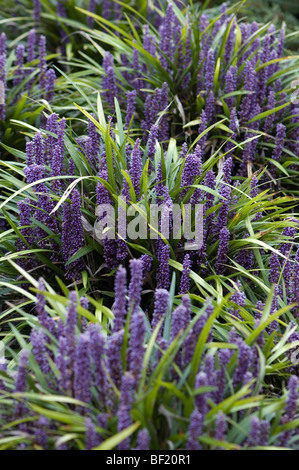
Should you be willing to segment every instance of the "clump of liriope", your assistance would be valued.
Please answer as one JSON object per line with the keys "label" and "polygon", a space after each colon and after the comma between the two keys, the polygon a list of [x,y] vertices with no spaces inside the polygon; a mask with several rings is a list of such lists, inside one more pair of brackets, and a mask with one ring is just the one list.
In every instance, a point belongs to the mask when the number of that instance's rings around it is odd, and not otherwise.
{"label": "clump of liriope", "polygon": [[[61,297],[49,296],[49,306],[46,302],[48,295],[43,280],[39,281],[36,302],[37,318],[26,316],[32,328],[27,346],[23,345],[20,355],[9,364],[2,363],[0,385],[1,419],[7,424],[0,433],[5,440],[5,448],[50,449],[74,449],[109,448],[109,436],[114,435],[116,439],[113,445],[122,450],[135,449],[167,449],[170,441],[174,447],[191,450],[225,448],[231,449],[254,448],[258,446],[298,447],[292,439],[297,411],[298,382],[296,375],[290,378],[287,391],[280,397],[263,394],[267,386],[264,382],[265,360],[268,365],[268,375],[275,372],[275,357],[280,349],[283,357],[285,339],[268,349],[266,326],[272,323],[266,315],[259,325],[246,326],[247,338],[228,328],[217,319],[227,301],[214,308],[212,299],[201,308],[193,307],[188,295],[183,296],[176,308],[172,309],[173,296],[164,289],[156,289],[153,310],[150,322],[140,306],[142,302],[143,264],[141,260],[132,260],[130,264],[130,280],[127,288],[127,272],[122,266],[118,269],[115,282],[115,300],[112,312],[107,309],[103,310],[106,321],[101,325],[89,311],[89,301],[74,291],[70,292],[67,302],[61,304]],[[167,426],[163,410],[173,410],[171,426]],[[234,302],[242,303],[239,296],[235,295]],[[277,418],[272,411],[276,401]]]}
{"label": "clump of liriope", "polygon": [[[93,115],[89,115],[87,135],[78,136],[71,144],[65,129],[65,118],[60,119],[55,113],[48,117],[45,127],[27,143],[25,173],[28,183],[33,185],[26,198],[18,202],[20,216],[19,229],[22,238],[17,241],[17,249],[22,255],[18,263],[24,268],[31,269],[39,266],[38,253],[33,254],[31,248],[44,249],[50,263],[55,263],[68,280],[82,280],[82,271],[92,269],[90,252],[93,252],[94,267],[104,263],[109,271],[116,268],[120,263],[126,266],[132,254],[141,258],[156,287],[169,289],[173,268],[182,269],[180,284],[180,293],[187,293],[195,284],[189,281],[193,271],[203,278],[216,275],[224,280],[223,276],[230,276],[239,271],[239,280],[257,286],[256,278],[263,276],[263,281],[266,285],[286,283],[287,291],[281,285],[276,293],[287,303],[296,301],[296,269],[291,276],[291,267],[295,262],[295,244],[287,242],[288,237],[295,238],[297,231],[297,220],[290,218],[281,222],[280,214],[270,208],[288,199],[275,198],[268,189],[264,191],[260,180],[264,175],[258,173],[241,183],[233,176],[232,156],[215,156],[208,164],[202,161],[202,153],[200,141],[194,148],[185,146],[180,152],[172,143],[167,149],[167,158],[163,160],[163,149],[157,138],[159,126],[152,126],[146,145],[142,146],[140,139],[123,141],[121,149],[115,137],[117,130],[112,123],[105,129],[97,121]],[[148,233],[152,222],[146,207],[153,203],[159,207],[158,230],[163,236],[167,228],[168,242],[159,235],[153,240],[102,237],[100,241],[93,226],[104,214],[97,217],[95,204],[110,204],[116,211],[118,217],[117,224],[124,222],[128,225],[132,219],[117,202],[118,197],[126,198],[127,210],[136,203],[145,214]],[[183,232],[177,236],[172,230],[175,225],[174,204],[190,204],[192,222],[202,233],[202,243],[200,248],[184,252],[185,242],[192,242]],[[280,277],[277,270],[273,278],[271,265],[276,259],[285,275]],[[197,209],[200,204],[203,210],[203,220],[196,220]],[[81,175],[86,175],[86,180],[75,186],[75,179]],[[287,243],[277,244],[277,237],[281,232]],[[256,300],[264,301],[267,286]],[[262,273],[269,266],[269,276]],[[39,183],[44,178],[51,180]],[[68,142],[67,152],[65,144],[66,138]],[[54,203],[59,199],[59,207]],[[50,248],[51,256],[46,253]],[[87,250],[89,257],[84,256]]]}
{"label": "clump of liriope", "polygon": [[[288,60],[283,60],[284,54],[285,28],[276,31],[274,25],[260,29],[255,21],[251,24],[238,21],[232,8],[228,9],[224,5],[220,14],[215,18],[204,13],[200,16],[198,29],[194,27],[192,13],[186,8],[183,16],[171,4],[166,11],[151,27],[147,25],[139,30],[138,36],[129,53],[123,52],[127,47],[119,37],[115,44],[115,58],[112,51],[106,52],[102,65],[104,97],[110,111],[114,113],[114,97],[127,112],[126,127],[133,119],[133,127],[141,128],[145,139],[152,126],[159,121],[158,140],[166,142],[172,135],[184,142],[187,127],[190,142],[195,141],[205,129],[209,129],[201,143],[202,156],[207,159],[216,145],[225,145],[225,150],[233,159],[234,173],[246,177],[261,160],[261,154],[272,160],[269,170],[273,180],[279,173],[279,163],[289,160],[296,160],[298,135],[298,108],[292,102],[289,94],[289,79],[284,71]],[[221,134],[210,126],[224,118],[230,130]],[[241,148],[232,150],[234,142],[249,141]],[[297,66],[296,59],[289,58],[293,66]],[[127,40],[127,32],[120,28]],[[179,122],[182,117],[184,128]]]}
{"label": "clump of liriope", "polygon": [[[11,54],[8,53],[7,41],[6,34],[3,32],[0,37],[0,113],[1,141],[7,146],[16,145],[16,141],[20,141],[20,145],[24,145],[24,138],[20,140],[20,136],[11,128],[10,119],[14,119],[22,121],[32,125],[44,121],[44,117],[40,115],[45,106],[49,106],[53,99],[56,79],[56,74],[54,70],[47,61],[46,36],[36,34],[35,29],[31,29],[28,33],[27,45],[19,43]],[[2,159],[8,160],[7,148],[1,149]]]}

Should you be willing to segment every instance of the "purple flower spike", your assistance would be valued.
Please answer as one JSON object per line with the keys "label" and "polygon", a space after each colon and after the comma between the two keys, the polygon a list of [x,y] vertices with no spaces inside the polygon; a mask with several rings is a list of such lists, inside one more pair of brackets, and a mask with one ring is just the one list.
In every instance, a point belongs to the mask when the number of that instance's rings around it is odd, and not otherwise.
{"label": "purple flower spike", "polygon": [[128,295],[129,295],[129,308],[133,308],[133,311],[137,309],[138,311],[141,300],[141,293],[143,277],[143,264],[141,260],[134,259],[130,261],[131,282],[130,280]]}
{"label": "purple flower spike", "polygon": [[276,134],[275,147],[272,156],[273,159],[279,162],[283,151],[284,143],[286,135],[286,128],[283,124],[279,123],[276,128]]}
{"label": "purple flower spike", "polygon": [[4,120],[5,118],[5,114],[6,88],[6,55],[4,54],[0,54],[0,104],[0,120]]}
{"label": "purple flower spike", "polygon": [[82,333],[79,338],[79,342],[76,349],[75,364],[74,390],[74,394],[75,398],[85,403],[89,403],[91,399],[91,381],[92,377],[91,373],[90,352],[90,341],[88,333]]}
{"label": "purple flower spike", "polygon": [[[24,393],[26,390],[26,379],[28,364],[29,354],[29,350],[25,349],[21,351],[20,356],[18,369],[15,384],[14,393]],[[14,419],[22,418],[26,412],[25,403],[19,400],[16,404],[14,411]]]}
{"label": "purple flower spike", "polygon": [[85,419],[85,425],[86,431],[85,446],[86,450],[91,450],[95,447],[99,445],[100,441],[100,437],[97,433],[94,425],[91,418],[89,418],[89,417]]}
{"label": "purple flower spike", "polygon": [[157,257],[159,257],[159,262],[160,262],[158,271],[157,276],[158,285],[157,286],[158,288],[169,289],[170,283],[170,268],[169,264],[170,254],[170,249],[168,245],[164,244],[161,249],[161,250],[158,254],[157,252]]}
{"label": "purple flower spike", "polygon": [[222,274],[224,273],[226,268],[225,265],[227,258],[228,249],[229,245],[230,234],[229,230],[225,227],[224,227],[220,230],[219,237],[219,246],[215,265],[216,273],[218,274]]}
{"label": "purple flower spike", "polygon": [[[96,7],[96,0],[89,0],[88,7],[88,11],[91,13],[95,13]],[[89,28],[92,28],[94,23],[94,18],[91,16],[87,16],[87,24]]]}
{"label": "purple flower spike", "polygon": [[226,426],[227,428],[226,418],[225,414],[223,412],[219,412],[217,416],[215,430],[215,439],[220,441],[224,441],[226,436]]}
{"label": "purple flower spike", "polygon": [[269,281],[276,284],[278,283],[280,274],[280,265],[279,261],[278,256],[276,253],[272,253],[269,262],[270,269],[269,276]]}
{"label": "purple flower spike", "polygon": [[184,258],[183,264],[183,268],[180,285],[180,294],[185,294],[189,291],[190,285],[190,280],[189,275],[192,263],[189,254],[186,254]]}
{"label": "purple flower spike", "polygon": [[119,389],[120,385],[122,376],[122,364],[121,353],[123,342],[124,335],[124,331],[121,330],[116,333],[114,333],[109,337],[108,346],[109,353],[108,358],[108,368],[109,374],[114,383]]}
{"label": "purple flower spike", "polygon": [[137,442],[137,448],[136,446],[135,450],[149,450],[150,448],[150,437],[149,433],[147,429],[143,429],[138,433]]}
{"label": "purple flower spike", "polygon": [[143,312],[139,309],[135,309],[132,314],[130,324],[130,337],[128,351],[128,366],[129,370],[135,379],[135,388],[137,387],[141,374],[142,370],[144,353],[144,345],[146,329],[145,320]]}
{"label": "purple flower spike", "polygon": [[114,321],[113,330],[114,333],[121,330],[124,327],[126,314],[126,290],[127,292],[126,283],[126,269],[120,266],[117,271],[115,281],[115,300],[113,312],[115,317]]}
{"label": "purple flower spike", "polygon": [[199,438],[202,433],[204,422],[204,417],[202,413],[196,409],[192,412],[190,419],[190,422],[188,432],[188,438],[186,444],[186,450],[199,450],[201,449],[201,445],[198,438]]}
{"label": "purple flower spike", "polygon": [[134,90],[130,92],[127,92],[127,107],[125,123],[125,128],[128,129],[132,118],[135,112],[136,100],[136,90]]}
{"label": "purple flower spike", "polygon": [[19,85],[22,81],[24,76],[24,67],[23,69],[24,61],[24,55],[25,49],[23,45],[18,45],[16,49],[16,63],[15,61],[16,68],[14,76],[13,85],[15,87]]}
{"label": "purple flower spike", "polygon": [[53,69],[49,69],[46,73],[46,81],[45,85],[46,95],[46,99],[49,103],[53,100],[54,94],[55,83],[56,77],[55,71]]}
{"label": "purple flower spike", "polygon": [[215,61],[214,52],[211,48],[208,52],[208,53],[206,61],[205,78],[205,82],[206,90],[209,91],[213,86],[214,77],[215,69]]}
{"label": "purple flower spike", "polygon": [[156,149],[156,140],[157,142],[159,128],[158,125],[153,125],[150,130],[150,132],[148,140],[148,157],[151,163],[151,165],[153,165],[154,157]]}
{"label": "purple flower spike", "polygon": [[0,55],[6,55],[7,51],[6,50],[6,35],[3,31],[0,36]]}
{"label": "purple flower spike", "polygon": [[39,66],[40,70],[39,83],[40,89],[44,90],[46,86],[46,58],[45,60],[46,54],[46,40],[45,36],[40,36],[39,45]]}
{"label": "purple flower spike", "polygon": [[47,358],[47,349],[46,345],[47,341],[47,337],[41,328],[36,329],[32,330],[30,337],[33,353],[36,360],[41,370],[44,374],[48,374],[50,371],[50,367]]}
{"label": "purple flower spike", "polygon": [[[117,413],[118,421],[117,428],[118,433],[128,427],[132,424],[131,410],[134,398],[133,394],[135,379],[130,373],[125,373],[122,378],[120,404]],[[130,440],[131,439],[127,438],[118,445],[118,450],[129,450],[130,446]]]}
{"label": "purple flower spike", "polygon": [[34,7],[33,16],[35,21],[38,22],[40,21],[41,9],[41,7],[40,0],[33,0],[33,9]]}
{"label": "purple flower spike", "polygon": [[114,97],[118,97],[118,91],[116,83],[114,70],[113,65],[114,67],[114,62],[113,57],[110,52],[107,52],[103,60],[103,68],[106,74],[106,75],[103,79],[103,87],[105,90],[105,97],[109,105],[112,107],[114,106]]}
{"label": "purple flower spike", "polygon": [[[226,80],[225,90],[225,94],[230,94],[236,91],[237,83],[237,71],[236,67],[231,66],[226,74],[225,78]],[[232,109],[235,105],[235,100],[234,96],[230,96],[225,100],[229,109]]]}
{"label": "purple flower spike", "polygon": [[285,417],[286,415],[288,421],[291,421],[294,417],[296,413],[297,409],[298,391],[298,377],[296,376],[291,376],[288,383],[288,396],[286,401],[285,410]]}
{"label": "purple flower spike", "polygon": [[[155,294],[155,301],[153,315],[151,326],[153,330],[154,330],[159,322],[165,315],[168,307],[169,293],[167,290],[163,289],[156,289]],[[159,337],[161,334],[161,332],[163,325],[162,325],[159,332]]]}
{"label": "purple flower spike", "polygon": [[[84,235],[81,217],[81,209],[80,204],[81,200],[79,191],[75,189],[72,194],[72,201],[70,205],[67,201],[64,205],[63,214],[62,241],[63,256],[65,264],[80,248],[84,247]],[[66,266],[66,279],[77,279],[80,275],[81,271],[84,269],[85,265],[81,257]]]}
{"label": "purple flower spike", "polygon": [[130,172],[136,196],[140,193],[140,181],[142,173],[142,163],[140,145],[140,139],[137,139],[134,148],[132,152],[131,161],[131,165]]}

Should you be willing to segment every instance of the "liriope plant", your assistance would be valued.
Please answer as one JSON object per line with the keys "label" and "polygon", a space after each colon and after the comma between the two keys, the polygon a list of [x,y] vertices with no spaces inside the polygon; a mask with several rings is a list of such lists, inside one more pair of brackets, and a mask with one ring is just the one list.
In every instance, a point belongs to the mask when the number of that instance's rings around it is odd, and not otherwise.
{"label": "liriope plant", "polygon": [[[112,309],[104,308],[102,304],[73,290],[58,295],[41,278],[39,282],[18,268],[33,286],[33,294],[23,290],[24,297],[35,307],[36,315],[19,308],[20,319],[32,328],[28,337],[11,324],[11,332],[4,336],[6,359],[1,363],[0,382],[1,421],[0,448],[5,449],[140,449],[185,449],[189,450],[212,449],[298,448],[296,442],[298,381],[289,358],[299,345],[298,337],[294,337],[294,327],[287,326],[278,341],[273,341],[273,324],[289,307],[277,311],[274,321],[269,314],[273,291],[269,296],[258,321],[248,313],[250,320],[234,329],[230,319],[231,304],[228,296],[217,304],[212,297],[202,305],[202,299],[191,302],[187,294],[180,300],[174,296],[174,290],[156,289],[152,316],[147,316],[143,310],[143,264],[141,260],[131,260],[130,265],[130,281],[127,288],[126,269],[119,267],[115,282],[115,297]],[[270,377],[285,390],[278,397],[268,386]],[[17,354],[15,342],[20,344],[21,352]]]}

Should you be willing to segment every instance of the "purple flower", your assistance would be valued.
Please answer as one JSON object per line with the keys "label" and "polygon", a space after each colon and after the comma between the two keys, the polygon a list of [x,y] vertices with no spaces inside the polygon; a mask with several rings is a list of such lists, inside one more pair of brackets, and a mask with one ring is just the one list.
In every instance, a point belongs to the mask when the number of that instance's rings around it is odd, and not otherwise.
{"label": "purple flower", "polygon": [[144,27],[143,42],[143,48],[148,52],[154,57],[156,56],[156,50],[155,41],[155,37],[151,36],[151,35],[149,32],[149,27],[147,23]]}
{"label": "purple flower", "polygon": [[[14,393],[22,393],[26,392],[26,379],[28,364],[29,350],[23,349],[20,354],[19,363],[15,382]],[[26,411],[24,401],[21,400],[16,403],[14,411],[14,419],[18,419],[22,417],[23,418]]]}
{"label": "purple flower", "polygon": [[143,264],[141,260],[134,259],[130,261],[131,282],[130,280],[128,293],[129,297],[129,302],[128,304],[129,308],[132,308],[132,311],[139,310],[139,306],[141,301],[141,293],[143,277]]}
{"label": "purple flower", "polygon": [[[51,172],[51,176],[55,177],[63,175],[64,156],[60,146],[56,145],[53,150],[52,159]],[[56,179],[52,181],[52,187],[56,194],[59,194],[62,189],[62,185],[60,179]]]}
{"label": "purple flower", "polygon": [[201,446],[198,439],[202,433],[204,424],[204,416],[199,410],[195,409],[192,413],[190,418],[190,422],[188,432],[188,436],[186,444],[186,450],[200,450]]}
{"label": "purple flower", "polygon": [[[79,191],[75,189],[72,194],[71,205],[67,202],[64,204],[63,215],[62,240],[63,254],[64,262],[67,263],[70,258],[84,246],[84,236],[82,222],[81,218],[80,197]],[[66,265],[66,279],[77,279],[80,275],[85,266],[82,257]]]}
{"label": "purple flower", "polygon": [[5,107],[6,93],[5,95],[6,87],[6,55],[4,54],[0,54],[0,120],[4,120],[5,118]]}
{"label": "purple flower", "polygon": [[[88,5],[88,11],[91,13],[95,13],[96,7],[96,0],[89,0]],[[92,28],[94,23],[94,18],[91,16],[87,16],[87,24],[89,28]]]}
{"label": "purple flower", "polygon": [[298,391],[298,377],[294,375],[290,377],[288,384],[288,395],[286,401],[285,408],[284,413],[285,411],[285,418],[287,418],[287,421],[291,421],[294,417],[296,413],[297,409]]}
{"label": "purple flower", "polygon": [[[34,29],[30,29],[28,36],[27,45],[27,64],[29,64],[35,60],[35,53],[36,37],[36,33]],[[34,70],[32,66],[26,68],[26,75],[30,75],[33,71]],[[26,87],[29,91],[33,83],[34,79],[32,79],[27,83]]]}
{"label": "purple flower", "polygon": [[[240,118],[244,123],[251,119],[252,115],[252,110],[254,109],[255,103],[254,94],[251,93],[244,96],[241,103],[240,110]],[[245,81],[244,88],[246,91],[253,92],[255,91],[256,77],[256,73],[254,69],[253,65],[249,59],[246,63],[244,71],[245,75]]]}
{"label": "purple flower", "polygon": [[127,290],[126,285],[126,269],[120,266],[117,271],[115,281],[115,301],[113,310],[115,318],[114,319],[113,331],[114,333],[121,330],[124,327],[126,314],[126,294]]}
{"label": "purple flower", "polygon": [[34,163],[34,146],[32,141],[28,142],[26,142],[26,163],[27,167],[28,167]]}
{"label": "purple flower", "polygon": [[190,316],[183,303],[177,307],[174,311],[172,315],[171,330],[171,340],[174,341],[177,336],[181,333],[188,327],[190,320]]}
{"label": "purple flower", "polygon": [[230,156],[226,158],[223,164],[223,178],[225,183],[229,185],[230,183],[231,185],[231,175],[233,162],[231,157]]}
{"label": "purple flower", "polygon": [[143,277],[146,277],[146,275],[149,271],[150,273],[152,262],[152,257],[150,255],[146,254],[142,255],[140,258],[141,262],[142,260],[143,266]]}
{"label": "purple flower", "polygon": [[67,369],[68,365],[67,364],[67,340],[64,336],[60,336],[59,338],[58,351],[55,360],[55,364],[59,372],[60,372],[59,381],[60,388],[63,390],[68,390],[69,386],[68,370]]}
{"label": "purple flower", "polygon": [[118,98],[118,92],[116,83],[114,70],[113,65],[114,67],[114,61],[113,57],[110,52],[106,52],[106,53],[103,60],[103,68],[106,74],[103,79],[103,87],[105,90],[105,97],[109,105],[113,107],[114,105],[114,97]]}
{"label": "purple flower", "polygon": [[33,0],[33,8],[34,8],[33,12],[33,16],[35,21],[38,22],[40,21],[41,7],[40,0]]}
{"label": "purple flower", "polygon": [[236,343],[239,349],[238,356],[238,360],[236,369],[234,373],[233,382],[235,387],[242,382],[243,382],[245,375],[247,372],[251,364],[253,356],[252,349],[244,342],[242,338],[237,338],[237,342]]}
{"label": "purple flower", "polygon": [[226,417],[224,413],[220,411],[217,415],[215,427],[215,439],[220,441],[224,441],[226,437],[226,427],[227,429]]}
{"label": "purple flower", "polygon": [[47,341],[47,337],[41,328],[32,330],[30,337],[33,353],[36,360],[42,372],[46,375],[50,372],[50,367],[47,358],[48,354],[47,353],[47,347],[46,345]]}
{"label": "purple flower", "polygon": [[134,148],[132,152],[131,161],[130,175],[131,175],[132,182],[135,192],[137,196],[140,192],[140,181],[142,173],[142,162],[140,146],[140,141],[139,137],[136,141]]}
{"label": "purple flower", "polygon": [[40,36],[39,45],[39,69],[40,67],[39,83],[40,89],[44,90],[46,86],[46,57],[46,39],[44,35]]}
{"label": "purple flower", "polygon": [[90,356],[90,339],[88,333],[82,333],[79,338],[79,342],[76,348],[74,370],[74,395],[76,399],[86,403],[90,402],[92,396],[91,391],[91,386],[92,378]]}
{"label": "purple flower", "polygon": [[173,46],[172,42],[173,28],[174,14],[172,5],[168,5],[167,9],[166,14],[162,20],[161,25],[159,29],[160,33],[160,49],[161,51],[160,62],[164,69],[168,71],[170,70],[169,60],[171,60],[173,55]]}
{"label": "purple flower", "polygon": [[139,309],[135,308],[132,313],[130,324],[130,337],[128,351],[128,368],[130,372],[131,372],[135,379],[135,387],[137,387],[141,374],[142,370],[144,354],[144,343],[145,339],[146,327],[145,320],[143,312]]}
{"label": "purple flower", "polygon": [[229,230],[225,227],[224,227],[220,230],[219,237],[219,244],[216,261],[215,265],[215,269],[217,274],[223,274],[225,271],[225,263],[226,263],[229,244],[230,234]]}
{"label": "purple flower", "polygon": [[[195,403],[197,408],[203,416],[204,418],[209,408],[208,402],[207,404],[208,393],[204,391],[199,392],[201,393],[196,394],[195,399]],[[201,371],[197,374],[195,382],[195,389],[198,389],[202,387],[207,387],[209,384],[208,376],[207,376],[206,372]]]}
{"label": "purple flower", "polygon": [[169,264],[170,254],[170,249],[168,245],[164,244],[157,254],[157,256],[159,260],[159,266],[157,274],[157,288],[169,289],[170,283],[170,268]]}
{"label": "purple flower", "polygon": [[190,259],[190,255],[186,254],[184,258],[183,265],[183,269],[181,277],[180,286],[180,294],[185,294],[189,291],[190,285],[190,280],[189,275],[192,263]]}
{"label": "purple flower", "polygon": [[[134,399],[133,393],[135,382],[135,378],[128,372],[123,375],[121,385],[121,389],[120,404],[117,413],[118,420],[117,427],[117,431],[121,432],[132,424],[131,412],[132,406]],[[130,440],[131,439],[127,438],[118,445],[118,450],[129,450],[130,446]]]}
{"label": "purple flower", "polygon": [[[200,135],[206,130],[207,126],[207,119],[206,114],[204,109],[203,109],[200,115],[200,119],[201,121],[200,125],[198,129],[198,134]],[[198,140],[198,144],[200,145],[204,152],[205,145],[208,135],[208,133],[207,133]]]}
{"label": "purple flower", "polygon": [[269,275],[269,281],[272,283],[278,283],[280,274],[280,265],[279,261],[278,256],[276,253],[272,253],[270,257],[269,264],[270,268]]}
{"label": "purple flower", "polygon": [[85,449],[87,450],[91,450],[95,447],[99,445],[100,441],[100,437],[96,431],[95,427],[90,417],[87,417],[85,420],[86,435],[85,440]]}
{"label": "purple flower", "polygon": [[38,165],[42,165],[45,163],[44,150],[43,137],[41,132],[37,132],[34,137],[33,141],[34,145],[35,160],[35,164]]}
{"label": "purple flower", "polygon": [[16,59],[15,63],[16,69],[14,74],[13,85],[15,87],[16,87],[22,82],[24,75],[24,71],[23,67],[24,63],[24,55],[25,49],[23,45],[18,45],[16,48]]}
{"label": "purple flower", "polygon": [[137,438],[137,448],[136,446],[135,450],[149,450],[150,448],[150,437],[149,433],[147,429],[141,429],[143,430],[139,431]]}
{"label": "purple flower", "polygon": [[216,232],[217,236],[221,231],[227,224],[227,218],[229,209],[229,205],[230,201],[231,191],[230,187],[226,185],[221,183],[219,191],[219,194],[225,198],[225,200],[221,199],[222,204],[219,209],[217,221],[217,224],[215,232]]}
{"label": "purple flower", "polygon": [[181,184],[181,188],[185,188],[181,191],[180,196],[182,200],[183,198],[187,193],[190,188],[188,187],[193,184],[196,177],[200,176],[201,172],[201,168],[202,162],[201,158],[197,156],[194,154],[188,154],[185,160],[185,162],[182,174]]}
{"label": "purple flower", "polygon": [[136,100],[136,90],[134,90],[130,92],[127,92],[127,107],[125,124],[125,128],[128,129],[131,121],[135,112]]}
{"label": "purple flower", "polygon": [[37,423],[37,427],[35,429],[35,435],[37,444],[45,449],[47,449],[47,442],[48,438],[47,434],[47,430],[49,426],[49,419],[43,416],[42,416],[38,419]]}
{"label": "purple flower", "polygon": [[214,113],[215,101],[213,90],[211,90],[208,95],[206,101],[205,108],[206,118],[209,123],[212,119]]}
{"label": "purple flower", "polygon": [[150,161],[152,166],[153,166],[154,157],[156,149],[156,143],[158,136],[159,126],[154,124],[151,128],[148,140],[148,155],[147,155]]}
{"label": "purple flower", "polygon": [[[225,94],[230,94],[236,91],[237,83],[237,71],[236,67],[232,66],[231,66],[227,72],[225,76],[226,81],[225,88]],[[233,108],[235,104],[235,100],[234,96],[230,96],[225,99],[227,106],[231,109]]]}
{"label": "purple flower", "polygon": [[268,421],[264,420],[263,420],[261,421],[260,422],[260,441],[259,445],[262,446],[267,446],[269,442],[269,438],[270,426]]}
{"label": "purple flower", "polygon": [[124,331],[122,329],[116,333],[114,333],[109,337],[107,350],[109,351],[108,358],[108,369],[110,377],[119,389],[121,381],[122,373],[122,364],[121,353],[123,342],[124,335]]}
{"label": "purple flower", "polygon": [[[162,289],[156,289],[155,292],[155,299],[153,315],[151,325],[152,329],[154,330],[159,322],[166,314],[168,306],[169,294],[168,290]],[[162,325],[159,331],[158,337],[159,336],[161,336],[161,332],[163,325]]]}
{"label": "purple flower", "polygon": [[[32,245],[34,242],[34,232],[32,228],[30,227],[25,227],[31,225],[31,218],[33,214],[33,207],[31,206],[32,202],[29,198],[27,198],[22,201],[18,202],[18,206],[20,218],[19,226],[24,228],[20,228],[20,232],[24,237],[29,245]],[[27,247],[22,244],[22,249],[27,249],[25,248]]]}
{"label": "purple flower", "polygon": [[248,441],[248,446],[253,447],[257,446],[259,445],[260,437],[260,421],[257,417],[253,417],[251,421],[250,434],[249,443]]}
{"label": "purple flower", "polygon": [[55,72],[53,69],[49,69],[46,73],[46,81],[45,83],[46,99],[49,103],[50,102],[52,101],[54,96],[54,92],[56,76]]}
{"label": "purple flower", "polygon": [[275,147],[272,154],[272,158],[277,161],[280,161],[283,150],[286,134],[286,128],[283,124],[279,123],[276,128],[276,134]]}
{"label": "purple flower", "polygon": [[98,390],[99,395],[98,398],[100,404],[106,404],[108,397],[108,380],[107,382],[105,363],[104,356],[106,352],[106,337],[102,334],[100,325],[96,324],[88,324],[87,330],[89,337],[89,350],[92,360],[94,368],[94,383]]}
{"label": "purple flower", "polygon": [[[228,36],[225,44],[225,48],[224,59],[227,64],[229,63],[233,49],[234,40],[235,36],[235,32],[236,28],[235,26],[236,24],[236,20],[234,19],[233,23]],[[228,18],[227,22],[229,23],[231,20],[231,18]]]}
{"label": "purple flower", "polygon": [[6,50],[6,35],[3,31],[0,36],[0,55],[6,55],[7,51]]}
{"label": "purple flower", "polygon": [[214,51],[210,48],[207,55],[205,73],[205,86],[207,91],[208,91],[213,87],[215,68],[215,62]]}

